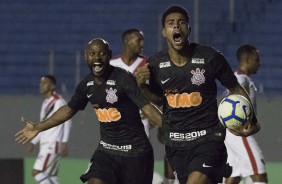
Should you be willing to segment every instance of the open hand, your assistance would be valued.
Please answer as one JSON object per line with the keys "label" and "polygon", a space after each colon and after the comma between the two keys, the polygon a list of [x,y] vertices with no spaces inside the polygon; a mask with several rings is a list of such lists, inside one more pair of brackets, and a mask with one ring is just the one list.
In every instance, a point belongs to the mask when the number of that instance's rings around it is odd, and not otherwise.
{"label": "open hand", "polygon": [[40,131],[35,129],[36,125],[33,123],[29,121],[28,121],[22,117],[21,120],[26,125],[25,128],[24,128],[15,134],[15,140],[17,143],[24,144],[26,143],[35,137],[39,132]]}

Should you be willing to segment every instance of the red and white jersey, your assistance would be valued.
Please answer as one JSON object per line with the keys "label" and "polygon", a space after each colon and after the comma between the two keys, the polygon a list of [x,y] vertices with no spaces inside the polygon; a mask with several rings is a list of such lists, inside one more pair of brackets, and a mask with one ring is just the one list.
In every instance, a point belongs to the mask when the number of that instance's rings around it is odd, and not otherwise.
{"label": "red and white jersey", "polygon": [[148,58],[142,55],[139,55],[136,59],[131,65],[127,65],[122,59],[120,55],[118,56],[117,56],[111,59],[110,64],[113,66],[119,67],[124,69],[132,73],[133,74],[135,74],[137,68],[142,66],[146,64],[147,59]]}
{"label": "red and white jersey", "polygon": [[[125,70],[130,72],[131,73],[135,75],[137,68],[145,65],[147,61],[147,57],[142,55],[139,55],[134,62],[130,65],[128,65],[122,60],[121,55],[119,55],[111,59],[110,64],[113,66],[125,69]],[[141,114],[142,118],[142,122],[144,126],[146,134],[149,138],[149,131],[151,127],[148,119],[143,117],[142,114]],[[141,113],[141,111],[139,112]]]}
{"label": "red and white jersey", "polygon": [[254,109],[256,113],[256,95],[257,89],[254,83],[251,78],[242,71],[241,70],[237,70],[235,73],[236,76],[239,83],[246,89],[248,93],[252,103],[255,109]]}
{"label": "red and white jersey", "polygon": [[[40,146],[48,147],[49,151],[50,152],[54,152],[54,153],[58,151],[57,148],[56,143],[61,142],[68,142],[72,121],[70,120],[69,120],[64,123],[60,125],[47,130],[39,133],[30,143],[35,144],[40,143]],[[47,99],[44,100],[41,107],[40,117],[40,121],[44,120],[44,119],[48,118],[62,106],[66,104],[66,101],[59,95],[55,93],[52,96]]]}
{"label": "red and white jersey", "polygon": [[[228,162],[233,168],[232,172],[231,177],[242,176],[240,177],[245,177],[256,174],[261,174],[266,173],[265,163],[264,162],[264,158],[261,150],[254,137],[250,136],[246,137],[236,136],[227,130],[226,135],[225,144],[227,148],[228,158]],[[241,71],[239,70],[235,72],[235,74],[239,83],[246,89],[254,106],[256,111],[256,93],[257,89],[254,84],[250,77]]]}

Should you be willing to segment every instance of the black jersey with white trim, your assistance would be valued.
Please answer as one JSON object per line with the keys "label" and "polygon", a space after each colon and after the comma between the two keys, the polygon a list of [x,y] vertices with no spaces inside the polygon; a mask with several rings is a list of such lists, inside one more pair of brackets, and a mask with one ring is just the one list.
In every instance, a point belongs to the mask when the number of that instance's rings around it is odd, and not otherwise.
{"label": "black jersey with white trim", "polygon": [[150,87],[157,93],[163,97],[163,109],[164,121],[163,126],[165,134],[165,144],[171,146],[184,146],[200,138],[216,131],[216,129],[221,129],[217,115],[217,87],[216,80],[220,81],[222,85],[228,88],[235,86],[237,80],[230,66],[223,55],[211,47],[192,43],[189,48],[190,58],[188,62],[183,66],[176,66],[169,57],[167,50],[161,51],[148,59],[151,73],[150,82]]}
{"label": "black jersey with white trim", "polygon": [[140,116],[139,110],[145,105],[149,103],[143,96],[137,85],[136,81],[133,75],[123,69],[111,66],[109,67],[110,74],[106,81],[100,85],[95,84],[94,77],[91,73],[83,79],[79,84],[74,95],[72,97],[68,104],[73,110],[83,110],[89,101],[90,103],[96,113],[100,126],[101,139],[99,143],[98,150],[102,150],[114,154],[129,156],[136,156],[152,151],[151,145],[146,135]]}

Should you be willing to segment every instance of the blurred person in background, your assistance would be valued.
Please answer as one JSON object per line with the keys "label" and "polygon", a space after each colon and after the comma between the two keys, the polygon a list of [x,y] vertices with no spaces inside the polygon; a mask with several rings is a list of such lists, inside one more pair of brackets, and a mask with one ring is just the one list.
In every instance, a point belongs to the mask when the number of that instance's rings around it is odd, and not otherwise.
{"label": "blurred person in background", "polygon": [[[61,157],[68,156],[68,144],[69,136],[71,128],[72,120],[67,120],[62,124],[40,133],[37,136],[33,138],[28,146],[28,152],[33,152],[35,145],[40,144],[39,152],[33,167],[32,175],[36,181],[40,184],[58,184],[58,173],[59,165]],[[40,93],[44,99],[41,107],[40,116],[40,121],[44,121],[52,115],[61,107],[66,104],[65,100],[62,96],[55,92],[56,84],[56,80],[54,76],[50,75],[45,75],[40,79],[39,89]]]}
{"label": "blurred person in background", "polygon": [[[142,31],[138,29],[134,28],[130,29],[128,29],[124,31],[122,35],[123,49],[121,55],[116,56],[111,59],[110,64],[114,66],[122,68],[134,74],[135,76],[136,72],[137,68],[138,68],[145,65],[147,61],[147,57],[144,55],[142,55],[144,44],[144,35]],[[164,160],[164,171],[163,184],[173,184],[175,179],[175,177],[165,155]],[[147,118],[141,113],[142,120],[145,130],[145,131],[148,137],[150,137],[150,129],[153,127],[148,118]],[[161,133],[161,128],[159,128],[158,131],[158,136],[162,136]],[[161,140],[163,139],[159,137],[159,141],[163,144]]]}
{"label": "blurred person in background", "polygon": [[[225,179],[225,184],[239,184],[242,178],[249,176],[252,180],[254,184],[265,184],[268,182],[264,159],[262,152],[254,137],[254,136],[243,137],[234,135],[227,130],[226,135],[225,144],[227,148],[228,158],[228,163],[234,168],[230,177]],[[256,74],[260,66],[260,58],[258,49],[252,45],[247,44],[240,46],[237,50],[236,55],[238,63],[238,67],[235,73],[239,83],[243,86],[249,95],[255,111],[256,113],[256,96],[257,88],[249,75]],[[226,90],[225,96],[228,92]]]}
{"label": "blurred person in background", "polygon": [[[136,69],[141,66],[142,66],[146,63],[147,59],[146,55],[142,55],[144,44],[144,35],[142,31],[138,29],[134,28],[133,28],[125,30],[122,34],[122,37],[123,49],[120,55],[118,55],[112,58],[110,62],[111,65],[114,66],[122,68],[130,72],[134,75],[135,75]],[[150,130],[152,126],[149,120],[142,113],[142,111],[140,111],[143,125],[144,125],[145,131],[148,137],[150,136]]]}
{"label": "blurred person in background", "polygon": [[78,85],[74,94],[68,104],[62,107],[49,118],[39,123],[35,124],[24,119],[21,120],[27,125],[15,135],[15,141],[22,144],[26,143],[40,132],[61,124],[75,115],[80,110],[84,110],[89,102],[97,116],[100,127],[100,140],[97,148],[92,156],[88,169],[80,177],[81,181],[90,184],[151,184],[153,179],[154,159],[152,146],[145,132],[140,116],[139,109],[141,109],[154,125],[162,127],[162,113],[144,97],[137,85],[135,77],[129,72],[121,68],[112,66],[109,64],[112,54],[110,47],[107,41],[101,38],[95,38],[86,44],[85,55],[85,59],[90,71],[90,72]]}

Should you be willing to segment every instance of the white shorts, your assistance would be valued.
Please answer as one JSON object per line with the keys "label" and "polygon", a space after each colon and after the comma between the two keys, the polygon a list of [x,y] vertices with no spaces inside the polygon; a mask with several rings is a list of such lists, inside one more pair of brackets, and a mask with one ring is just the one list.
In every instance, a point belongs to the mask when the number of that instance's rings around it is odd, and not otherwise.
{"label": "white shorts", "polygon": [[227,130],[226,135],[225,144],[227,148],[228,158],[227,162],[234,168],[230,177],[234,177],[238,176],[243,177],[249,176],[257,174],[261,174],[266,173],[264,158],[261,150],[253,136],[244,137],[238,136],[236,136]]}
{"label": "white shorts", "polygon": [[59,161],[61,157],[59,153],[60,152],[55,152],[48,146],[40,146],[40,150],[36,160],[34,164],[33,169],[44,172],[46,174],[50,176],[58,175],[57,174],[59,165]]}

